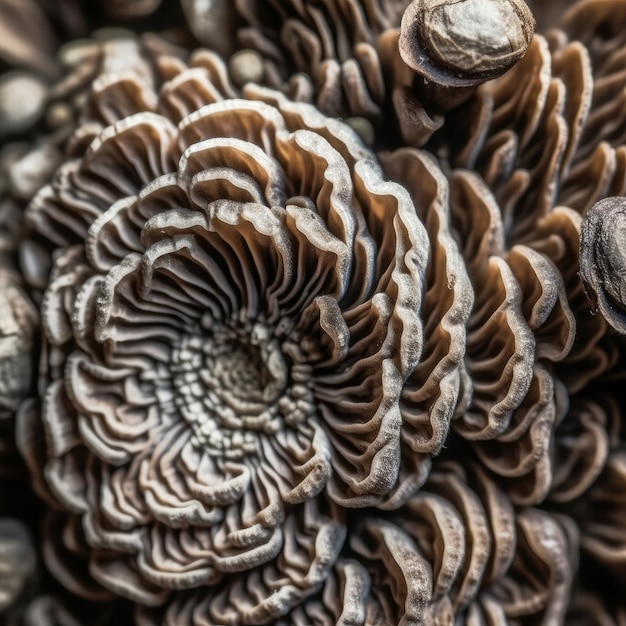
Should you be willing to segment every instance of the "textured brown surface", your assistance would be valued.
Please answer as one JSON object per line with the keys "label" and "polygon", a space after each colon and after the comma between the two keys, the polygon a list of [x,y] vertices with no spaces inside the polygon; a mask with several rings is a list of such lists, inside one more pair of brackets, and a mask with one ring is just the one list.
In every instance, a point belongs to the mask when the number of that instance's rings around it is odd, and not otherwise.
{"label": "textured brown surface", "polygon": [[[567,568],[567,537],[555,519],[535,509],[514,510],[509,500],[484,473],[471,466],[465,470],[455,463],[436,465],[422,492],[412,499],[403,510],[387,519],[369,519],[361,532],[352,534],[351,542],[356,552],[363,557],[372,578],[372,595],[367,612],[384,616],[380,623],[446,623],[455,617],[462,624],[507,623],[513,619],[559,623],[563,618],[571,576]],[[542,582],[535,578],[535,571],[543,571]]]}
{"label": "textured brown surface", "polygon": [[[0,514],[26,526],[41,557],[9,595],[0,616],[10,626],[137,624],[146,626],[466,624],[470,626],[624,625],[625,540],[624,340],[619,334],[623,297],[621,214],[626,172],[623,105],[626,10],[619,0],[583,0],[562,17],[559,29],[547,17],[561,2],[537,6],[538,29],[524,57],[499,78],[443,93],[401,56],[402,23],[431,43],[439,64],[488,77],[510,45],[496,35],[490,56],[472,23],[453,19],[468,11],[493,35],[509,13],[490,21],[497,0],[427,4],[373,0],[206,2],[95,4],[86,26],[126,22],[139,33],[106,29],[60,48],[52,71],[28,65],[40,46],[30,40],[22,60],[8,58],[0,43],[0,102],[18,123],[0,154],[0,296],[0,402]],[[14,68],[45,85],[29,109],[8,101]],[[53,51],[72,29],[62,13],[51,25]],[[8,532],[5,571],[24,541]],[[189,51],[182,19],[209,50]],[[50,20],[52,0],[23,11]],[[503,29],[515,44],[531,36],[513,27]],[[170,30],[162,36],[144,33],[159,24]]]}
{"label": "textured brown surface", "polygon": [[[103,585],[143,603],[160,605],[171,590],[212,586],[206,611],[227,611],[215,620],[269,621],[317,590],[336,560],[345,534],[340,506],[398,508],[426,479],[430,455],[439,451],[467,390],[461,358],[472,292],[446,216],[447,182],[431,159],[415,151],[386,155],[383,166],[396,177],[423,180],[412,201],[403,186],[385,181],[379,165],[349,128],[324,116],[308,105],[290,102],[276,92],[246,87],[247,100],[221,100],[233,92],[218,58],[202,53],[160,90],[152,111],[135,114],[100,132],[82,160],[69,160],[29,206],[27,220],[30,236],[57,248],[42,310],[46,338],[40,383],[48,460],[44,462],[47,487],[66,508],[84,519],[92,575]],[[34,412],[24,412],[20,423],[22,448],[32,468],[39,464]],[[93,92],[94,107],[111,100],[126,84],[120,80],[103,93]],[[420,311],[428,321],[426,340]],[[251,596],[235,602],[249,586]],[[177,553],[165,558],[165,544]]]}

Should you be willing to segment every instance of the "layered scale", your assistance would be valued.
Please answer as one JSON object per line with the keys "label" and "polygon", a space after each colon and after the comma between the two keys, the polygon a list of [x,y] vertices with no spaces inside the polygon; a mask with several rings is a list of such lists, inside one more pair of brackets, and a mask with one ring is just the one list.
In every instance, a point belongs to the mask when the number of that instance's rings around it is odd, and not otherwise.
{"label": "layered scale", "polygon": [[[84,553],[98,583],[141,604],[161,604],[184,589],[199,589],[211,600],[195,610],[227,623],[269,623],[319,592],[344,546],[346,512],[359,507],[398,508],[421,487],[468,390],[462,362],[465,326],[473,295],[448,223],[447,182],[431,159],[416,151],[384,157],[390,173],[406,159],[425,183],[412,200],[403,186],[385,180],[380,164],[348,127],[277,93],[250,86],[243,90],[247,99],[223,99],[231,90],[219,59],[204,53],[188,67],[167,61],[181,70],[154,96],[153,112],[135,113],[98,132],[84,158],[67,161],[27,209],[28,243],[21,251],[33,285],[47,284],[42,304],[45,346],[40,368],[41,412],[46,441],[39,430],[36,404],[25,406],[20,418],[20,446],[35,475],[43,475],[38,488],[68,511],[62,538],[47,534],[49,567],[75,591],[87,593],[88,579],[79,580],[69,562]],[[119,90],[128,95],[127,79],[142,87],[132,92],[144,103],[151,85],[137,75],[92,92],[90,101],[105,109]],[[39,260],[49,258],[50,278]]]}

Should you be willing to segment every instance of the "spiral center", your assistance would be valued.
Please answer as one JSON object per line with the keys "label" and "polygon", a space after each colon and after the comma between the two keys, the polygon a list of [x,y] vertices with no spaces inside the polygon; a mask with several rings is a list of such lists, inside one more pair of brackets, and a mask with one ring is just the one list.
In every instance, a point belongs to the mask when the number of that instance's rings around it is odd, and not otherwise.
{"label": "spiral center", "polygon": [[171,354],[170,371],[175,408],[193,430],[192,442],[226,458],[237,458],[255,451],[259,433],[272,434],[286,426],[295,427],[314,411],[311,388],[304,382],[294,382],[289,359],[284,355],[282,342],[262,323],[238,328],[219,326],[198,334],[183,335]]}

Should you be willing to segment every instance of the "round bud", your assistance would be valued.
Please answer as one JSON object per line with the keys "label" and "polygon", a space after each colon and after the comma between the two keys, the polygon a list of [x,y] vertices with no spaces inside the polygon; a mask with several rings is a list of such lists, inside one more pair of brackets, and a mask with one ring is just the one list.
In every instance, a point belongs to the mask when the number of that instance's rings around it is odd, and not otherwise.
{"label": "round bud", "polygon": [[0,137],[16,134],[27,130],[36,123],[42,114],[48,91],[47,86],[36,76],[23,72],[17,71],[4,74],[0,79]]}
{"label": "round bud", "polygon": [[233,82],[236,86],[241,87],[248,82],[259,83],[262,81],[264,74],[264,65],[262,56],[255,50],[245,49],[238,52],[231,57],[228,64],[229,73]]}
{"label": "round bud", "polygon": [[502,74],[523,57],[532,39],[535,27],[535,20],[530,10],[523,0],[414,0],[405,11],[402,19],[399,44],[400,56],[408,66],[427,80],[446,87],[467,87],[477,85]]}
{"label": "round bud", "polygon": [[585,217],[582,225],[580,247],[580,274],[588,294],[597,309],[612,327],[621,333],[626,333],[626,197],[608,197],[595,204]]}

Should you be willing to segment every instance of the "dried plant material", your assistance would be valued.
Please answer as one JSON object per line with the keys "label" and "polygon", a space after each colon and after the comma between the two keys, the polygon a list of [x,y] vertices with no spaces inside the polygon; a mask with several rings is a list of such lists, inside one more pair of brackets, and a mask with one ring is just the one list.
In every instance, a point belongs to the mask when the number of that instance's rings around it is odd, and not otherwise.
{"label": "dried plant material", "polygon": [[353,559],[340,559],[330,573],[322,591],[317,595],[309,599],[284,618],[275,621],[276,626],[306,626],[310,624],[352,624],[360,626],[370,622],[374,623],[380,616],[371,614],[368,610],[371,580],[369,575],[362,564]]}
{"label": "dried plant material", "polygon": [[[580,126],[586,115],[591,89],[589,66],[584,48],[572,45],[563,67],[568,72],[553,76],[552,59],[547,41],[537,35],[530,46],[527,54],[509,73],[480,87],[473,98],[454,115],[450,115],[452,157],[455,166],[477,170],[490,186],[505,214],[506,236],[520,240],[532,228],[535,222],[555,205],[559,182],[568,165],[580,134]],[[577,95],[574,101],[566,100],[565,95],[571,92]],[[571,86],[571,90],[564,91],[564,83]],[[474,122],[469,125],[465,122],[469,116]]]}
{"label": "dried plant material", "polygon": [[622,30],[626,24],[626,13],[619,2],[594,2],[578,2],[564,15],[561,26],[563,30],[550,32],[551,46],[556,50],[555,54],[569,45],[584,45],[589,59],[589,83],[592,88],[588,96],[588,115],[581,126],[579,143],[573,161],[572,173],[564,182],[560,200],[584,213],[605,196],[618,196],[626,194],[625,153],[626,137],[623,132],[623,87],[625,76],[622,63],[624,39]]}
{"label": "dried plant material", "polygon": [[610,197],[598,202],[586,215],[581,229],[580,250],[580,268],[581,276],[593,305],[617,332],[626,333],[626,197]]}
{"label": "dried plant material", "polygon": [[491,470],[501,479],[501,483],[512,501],[519,505],[539,504],[543,501],[551,488],[557,463],[553,457],[553,446],[552,435],[559,421],[563,419],[568,407],[567,402],[567,394],[561,382],[553,377],[549,369],[541,364],[536,364],[533,369],[533,377],[527,394],[520,406],[514,411],[506,431],[493,439],[473,442],[472,447],[476,455],[483,465]]}
{"label": "dried plant material", "polygon": [[[33,525],[30,515],[20,510],[21,519],[5,517],[0,517],[0,622],[5,626],[83,626],[87,623],[97,626],[109,626],[116,623],[132,624],[132,606],[107,592],[94,583],[85,567],[85,555],[80,553],[80,544],[72,543],[76,538],[70,537],[73,529],[71,524],[53,523],[60,517],[58,513],[48,512]],[[63,529],[66,533],[65,541],[71,544],[59,560],[72,565],[69,570],[52,570],[58,581],[70,588],[76,583],[82,590],[81,597],[52,582],[49,572],[44,569],[37,556],[42,545],[36,547],[34,539],[49,532],[60,533]],[[26,481],[16,489],[3,477],[3,491],[8,487],[14,498],[24,500],[26,493]],[[55,545],[56,553],[50,553],[49,546],[44,545],[49,562],[54,563],[62,551]],[[19,508],[12,502],[12,510],[17,513]]]}
{"label": "dried plant material", "polygon": [[[79,41],[63,47],[58,54],[67,71],[48,93],[47,118],[59,116],[60,125],[53,119],[53,134],[39,138],[38,144],[30,148],[24,148],[5,168],[7,180],[7,205],[16,215],[25,203],[50,180],[52,174],[63,159],[63,154],[70,156],[81,155],[104,127],[134,113],[155,109],[158,100],[155,91],[159,89],[165,78],[177,73],[185,66],[179,57],[184,55],[183,51],[155,36],[147,35],[140,38],[118,32],[91,42]],[[49,268],[49,261],[34,242],[27,242],[22,249],[22,272],[32,287],[43,288],[43,280],[34,275],[46,274]]]}
{"label": "dried plant material", "polygon": [[[414,199],[418,215],[424,224],[431,244],[424,286],[425,331],[421,362],[417,365],[414,376],[407,381],[403,395],[413,417],[406,425],[414,451],[425,451],[434,444],[433,438],[441,436],[451,415],[457,418],[466,411],[472,394],[472,384],[464,359],[468,337],[466,327],[474,301],[474,292],[453,233],[450,214],[450,195],[448,183],[434,161],[425,154],[413,149],[404,149],[389,153],[381,153],[380,157],[384,170],[390,178],[400,181],[409,191]],[[409,458],[403,461],[408,469],[414,461]],[[444,441],[438,441],[435,447],[440,448]]]}
{"label": "dried plant material", "polygon": [[[237,32],[241,45],[258,53],[258,58],[247,57],[255,66],[254,72],[249,73],[250,62],[246,66],[246,79],[281,90],[294,100],[315,103],[322,112],[333,117],[359,117],[369,121],[376,135],[388,146],[398,129],[406,144],[417,147],[423,146],[443,121],[439,108],[425,110],[421,96],[413,88],[415,73],[401,60],[397,45],[400,21],[409,0],[365,2],[352,0],[346,3],[327,0],[306,3],[269,0],[254,3],[241,0],[236,5],[239,18]],[[199,26],[197,35],[213,48],[208,36],[203,37]],[[259,58],[263,60],[263,67],[258,67]],[[234,79],[237,84],[243,84],[243,80]],[[234,71],[233,78],[241,72]]]}
{"label": "dried plant material", "polygon": [[626,17],[626,9],[619,0],[583,0],[578,2],[565,13],[558,25],[561,30],[565,32],[570,40],[580,41],[590,52],[594,66],[601,75],[609,69],[617,69],[610,59],[620,54],[620,49],[626,41],[622,26]]}
{"label": "dried plant material", "polygon": [[291,516],[285,521],[286,549],[283,554],[262,568],[253,568],[226,581],[192,593],[174,593],[165,611],[159,610],[154,612],[159,618],[152,617],[148,623],[171,626],[182,623],[192,626],[206,623],[227,624],[275,624],[292,608],[304,603],[307,597],[322,587],[336,558],[336,542],[343,539],[343,533],[338,534],[336,523],[322,515],[310,500],[302,509],[301,514]]}
{"label": "dried plant material", "polygon": [[447,623],[472,624],[521,622],[536,620],[545,623],[561,623],[565,612],[571,579],[567,556],[569,548],[566,535],[554,519],[536,510],[526,509],[516,512],[506,497],[484,473],[466,473],[456,464],[443,464],[436,468],[423,491],[389,519],[372,517],[364,522],[362,529],[351,534],[351,545],[371,576],[371,590],[360,611],[372,620],[357,623]]}
{"label": "dried plant material", "polygon": [[[552,476],[550,436],[567,407],[567,392],[553,371],[569,358],[575,346],[576,322],[568,297],[566,278],[577,279],[576,266],[564,272],[557,264],[570,262],[559,239],[570,235],[569,250],[575,253],[579,217],[567,212],[556,213],[536,225],[535,238],[508,248],[505,236],[504,218],[494,197],[481,179],[465,170],[453,173],[451,202],[452,225],[464,243],[461,249],[472,284],[480,286],[469,318],[465,360],[472,391],[471,402],[454,425],[455,430],[468,441],[484,465],[506,482],[508,494],[516,504],[530,505],[542,502],[550,488]],[[554,250],[544,244],[547,240],[554,246]],[[564,258],[554,256],[557,249]]]}
{"label": "dried plant material", "polygon": [[418,74],[442,87],[467,87],[474,86],[501,75],[524,56],[534,33],[535,20],[524,0],[413,0],[404,13],[400,31],[399,49],[404,62]]}
{"label": "dried plant material", "polygon": [[[603,197],[626,193],[623,124],[619,122],[623,107],[619,103],[623,94],[624,74],[620,56],[626,15],[619,2],[580,2],[568,12],[562,22],[563,30],[551,30],[547,41],[536,36],[525,58],[506,75],[479,88],[476,94],[458,115],[458,126],[450,119],[452,159],[457,166],[476,168],[491,186],[501,206],[510,212],[510,228],[520,232],[531,227],[539,215],[560,204],[573,208],[583,214]],[[469,125],[465,122],[469,117],[475,121]]]}
{"label": "dried plant material", "polygon": [[[606,378],[594,393],[589,389],[572,399],[573,409],[564,419],[555,433],[559,471],[555,478],[554,490],[550,497],[558,503],[558,509],[571,515],[570,526],[578,532],[580,547],[572,557],[573,562],[580,561],[578,569],[579,586],[574,592],[567,623],[620,624],[624,614],[623,602],[619,593],[624,581],[626,551],[624,546],[623,519],[625,509],[622,495],[626,476],[623,451],[624,433],[621,406],[620,382],[613,380],[611,384]],[[594,611],[593,620],[589,614]]]}
{"label": "dried plant material", "polygon": [[[626,344],[601,315],[593,315],[584,280],[585,249],[604,259],[587,264],[621,312],[623,267],[618,227],[586,244],[594,204],[626,195],[626,145],[622,121],[626,12],[616,0],[584,0],[565,15],[560,28],[532,39],[531,16],[516,0],[415,1],[353,0],[182,2],[191,30],[230,60],[204,49],[190,54],[156,36],[109,28],[63,46],[45,77],[36,60],[47,40],[18,49],[23,75],[40,85],[42,97],[10,111],[15,140],[0,151],[0,293],[7,300],[0,332],[0,454],[0,514],[12,514],[23,465],[15,463],[16,444],[44,506],[40,550],[54,579],[83,602],[45,588],[32,593],[9,626],[274,624],[304,626],[415,624],[502,625],[580,623],[619,624],[623,617],[616,591],[625,580],[623,430],[620,393]],[[98,15],[156,23],[178,4],[99,2]],[[14,271],[18,244],[22,274],[38,307],[33,307]],[[36,310],[42,316],[37,385],[30,348],[38,349]],[[40,13],[47,21],[52,6],[69,7],[74,0],[42,0]],[[501,69],[527,50],[503,76],[470,86]],[[60,66],[65,76],[49,88],[48,79]],[[440,87],[436,72],[458,85]]]}
{"label": "dried plant material", "polygon": [[[573,211],[558,206],[561,202],[583,215],[596,200],[606,196],[610,190],[621,186],[621,147],[606,141],[597,142],[597,134],[589,124],[595,118],[596,83],[594,78],[604,71],[593,63],[594,55],[581,42],[569,40],[562,31],[552,31],[548,41],[536,36],[525,58],[505,75],[480,87],[469,103],[450,116],[450,158],[459,167],[476,169],[484,177],[496,199],[504,228],[505,246],[526,245],[547,256],[561,275],[568,304],[576,320],[576,337],[568,354],[561,359],[555,371],[570,393],[575,393],[612,366],[618,357],[616,345],[606,337],[609,326],[600,316],[592,316],[576,263],[581,220]],[[603,3],[598,3],[595,22],[587,22],[601,28],[600,15],[607,19]],[[586,41],[605,37],[601,30],[595,36],[592,29],[586,34]],[[619,74],[614,74],[609,82],[615,90],[620,83]],[[469,126],[466,122],[468,117],[474,120]],[[601,105],[597,113],[604,116]]]}
{"label": "dried plant material", "polygon": [[558,269],[562,277],[568,302],[574,316],[576,333],[570,350],[555,366],[556,374],[565,384],[570,394],[577,393],[598,379],[616,364],[621,349],[608,334],[610,327],[602,317],[592,315],[587,295],[579,271],[579,265],[571,260],[578,258],[582,218],[575,212],[564,207],[555,207],[548,215],[537,224],[533,238],[533,247],[550,258]]}
{"label": "dried plant material", "polygon": [[15,440],[28,467],[34,491],[47,505],[47,509],[39,522],[41,529],[41,547],[47,568],[57,581],[74,596],[95,602],[112,602],[114,595],[97,582],[89,571],[89,553],[91,549],[86,542],[80,519],[73,509],[69,512],[60,511],[56,494],[63,484],[63,479],[73,482],[72,473],[76,471],[76,466],[68,462],[63,469],[63,476],[55,482],[49,484],[44,474],[44,465],[48,450],[45,431],[41,427],[41,408],[39,402],[32,400],[27,400],[20,405],[16,425]]}
{"label": "dried plant material", "polygon": [[[371,512],[356,522],[350,534],[351,558],[339,560],[329,573],[323,588],[274,624],[281,626],[294,624],[298,626],[344,624],[364,626],[371,624],[423,624],[450,623],[469,624],[527,622],[562,623],[573,573],[568,568],[569,537],[556,520],[547,514],[531,509],[515,510],[505,495],[486,474],[470,465],[466,472],[456,463],[437,464],[426,486],[399,510],[386,516]],[[179,593],[167,611],[142,611],[139,623],[143,626],[186,624],[198,626],[208,623],[230,623],[227,616],[218,612],[223,603],[209,600],[197,594]]]}
{"label": "dried plant material", "polygon": [[[385,156],[384,166],[394,178],[414,187],[414,200],[403,186],[387,181],[379,164],[353,131],[306,104],[290,102],[278,93],[247,84],[242,99],[222,99],[234,93],[224,67],[213,54],[200,53],[163,85],[149,111],[133,114],[99,132],[82,159],[68,160],[28,209],[29,236],[52,261],[50,277],[26,245],[21,258],[47,287],[42,304],[45,343],[40,378],[45,445],[37,433],[36,408],[21,412],[19,442],[33,473],[46,475],[37,488],[83,522],[84,536],[75,522],[62,533],[68,549],[86,540],[90,574],[106,588],[144,605],[160,605],[173,595],[165,614],[188,615],[188,595],[172,592],[189,589],[194,614],[217,623],[271,623],[320,591],[338,559],[345,533],[345,508],[399,508],[427,479],[431,456],[442,449],[451,422],[466,401],[468,385],[462,362],[466,322],[473,296],[449,223],[446,180],[432,159],[417,152]],[[100,94],[111,101],[122,81],[105,91],[92,90],[89,106],[98,107]],[[75,580],[55,555],[50,565],[62,580]],[[56,554],[59,533],[47,533],[47,555]]]}
{"label": "dried plant material", "polygon": [[[497,607],[506,615],[527,615],[538,622],[559,624],[563,622],[572,584],[572,574],[570,554],[572,546],[568,545],[568,536],[557,519],[542,511],[535,509],[527,509],[516,514],[517,546],[511,568],[511,575],[495,585],[489,598],[491,606]],[[535,574],[539,571],[543,572],[540,579]]]}

